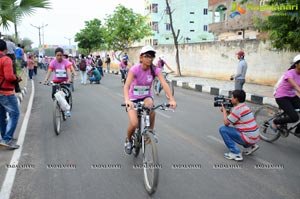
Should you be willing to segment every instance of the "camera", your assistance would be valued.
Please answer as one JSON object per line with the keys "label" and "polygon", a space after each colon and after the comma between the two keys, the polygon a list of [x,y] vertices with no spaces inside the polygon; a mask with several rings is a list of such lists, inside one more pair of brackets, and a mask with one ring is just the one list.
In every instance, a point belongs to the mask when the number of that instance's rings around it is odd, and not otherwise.
{"label": "camera", "polygon": [[223,103],[224,108],[228,110],[229,109],[233,107],[233,105],[230,98],[227,98],[221,95],[222,96],[215,96],[214,99],[214,107],[221,107]]}

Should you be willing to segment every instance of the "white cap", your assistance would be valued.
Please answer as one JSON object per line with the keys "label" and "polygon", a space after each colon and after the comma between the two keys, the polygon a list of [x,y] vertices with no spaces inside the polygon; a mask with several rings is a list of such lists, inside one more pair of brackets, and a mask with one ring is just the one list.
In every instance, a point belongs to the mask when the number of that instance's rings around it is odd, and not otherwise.
{"label": "white cap", "polygon": [[68,57],[73,57],[73,55],[71,54],[69,54]]}
{"label": "white cap", "polygon": [[88,58],[91,58],[90,54],[89,56],[88,54]]}
{"label": "white cap", "polygon": [[296,56],[295,56],[293,60],[293,63],[295,63],[300,60],[300,54]]}
{"label": "white cap", "polygon": [[149,45],[148,45],[146,46],[145,46],[141,49],[140,54],[141,55],[147,52],[151,52],[149,51],[156,53],[155,49]]}

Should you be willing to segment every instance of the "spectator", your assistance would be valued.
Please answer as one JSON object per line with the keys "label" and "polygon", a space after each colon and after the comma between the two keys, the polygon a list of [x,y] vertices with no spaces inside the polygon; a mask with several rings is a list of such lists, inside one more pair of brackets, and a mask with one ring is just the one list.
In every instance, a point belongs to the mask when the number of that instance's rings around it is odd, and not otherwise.
{"label": "spectator", "polygon": [[107,66],[107,73],[111,72],[110,71],[110,66],[111,60],[109,55],[107,54],[105,62]]}
{"label": "spectator", "polygon": [[29,55],[27,61],[27,67],[30,80],[31,79],[32,79],[34,71],[34,61],[32,55]]}
{"label": "spectator", "polygon": [[[19,145],[15,144],[13,140],[13,136],[18,123],[19,115],[19,110],[17,98],[14,91],[15,86],[15,82],[22,80],[14,74],[12,60],[8,58],[5,54],[7,50],[7,46],[5,41],[0,39],[0,82],[3,82],[0,88],[0,124],[1,138],[0,145],[13,149],[19,148]],[[10,118],[6,121],[6,113],[8,113]]]}
{"label": "spectator", "polygon": [[239,61],[237,69],[237,73],[234,75],[232,75],[230,79],[233,80],[234,78],[235,82],[235,90],[243,90],[243,86],[245,82],[247,69],[247,63],[244,58],[245,57],[245,53],[243,51],[239,51],[237,54],[237,57]]}

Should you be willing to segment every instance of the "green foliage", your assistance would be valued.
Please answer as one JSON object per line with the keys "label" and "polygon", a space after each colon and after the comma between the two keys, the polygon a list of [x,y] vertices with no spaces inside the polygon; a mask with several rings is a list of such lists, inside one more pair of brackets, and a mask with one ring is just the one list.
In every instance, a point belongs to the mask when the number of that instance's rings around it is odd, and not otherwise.
{"label": "green foliage", "polygon": [[104,28],[102,25],[100,20],[96,19],[93,20],[85,22],[85,28],[80,31],[81,32],[76,33],[75,38],[75,42],[79,42],[78,45],[79,48],[87,49],[89,52],[94,49],[94,50],[101,49],[105,46],[105,40],[104,42],[105,32]]}
{"label": "green foliage", "polygon": [[42,8],[49,9],[50,7],[50,0],[0,0],[0,25],[2,25],[4,29],[9,29],[9,22],[16,23],[20,23],[23,16],[29,16],[33,14],[37,8]]}
{"label": "green foliage", "polygon": [[146,18],[139,14],[134,13],[132,9],[128,9],[122,5],[118,5],[115,10],[113,15],[108,15],[106,21],[106,33],[107,31],[106,38],[107,44],[109,49],[118,50],[122,51],[130,46],[134,41],[139,41],[145,37],[151,35],[151,29],[146,22]]}
{"label": "green foliage", "polygon": [[264,19],[255,19],[256,28],[261,31],[269,34],[273,47],[274,47],[280,50],[284,50],[299,51],[300,41],[300,5],[298,0],[270,0],[267,4],[274,5],[282,4],[289,5],[298,5],[298,10],[279,10],[273,11],[273,15],[268,17]]}

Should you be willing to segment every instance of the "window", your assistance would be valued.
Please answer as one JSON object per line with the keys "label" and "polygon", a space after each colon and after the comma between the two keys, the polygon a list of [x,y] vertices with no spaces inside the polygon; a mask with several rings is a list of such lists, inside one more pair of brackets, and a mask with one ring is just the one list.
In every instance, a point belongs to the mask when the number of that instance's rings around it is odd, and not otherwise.
{"label": "window", "polygon": [[190,14],[196,14],[194,12],[190,12]]}
{"label": "window", "polygon": [[205,8],[203,10],[203,15],[208,15],[208,10],[209,9]]}
{"label": "window", "polygon": [[158,28],[158,22],[152,22],[152,30],[159,32],[157,31],[159,31]]}
{"label": "window", "polygon": [[169,38],[166,38],[166,40],[169,40]]}
{"label": "window", "polygon": [[208,30],[208,26],[206,25],[203,26],[203,31],[207,32]]}
{"label": "window", "polygon": [[171,29],[171,25],[168,23],[166,23],[166,31],[170,31]]}
{"label": "window", "polygon": [[190,32],[195,32],[195,30],[190,30]]}
{"label": "window", "polygon": [[194,23],[194,21],[190,21],[189,23]]}
{"label": "window", "polygon": [[158,4],[152,4],[152,13],[158,13]]}

